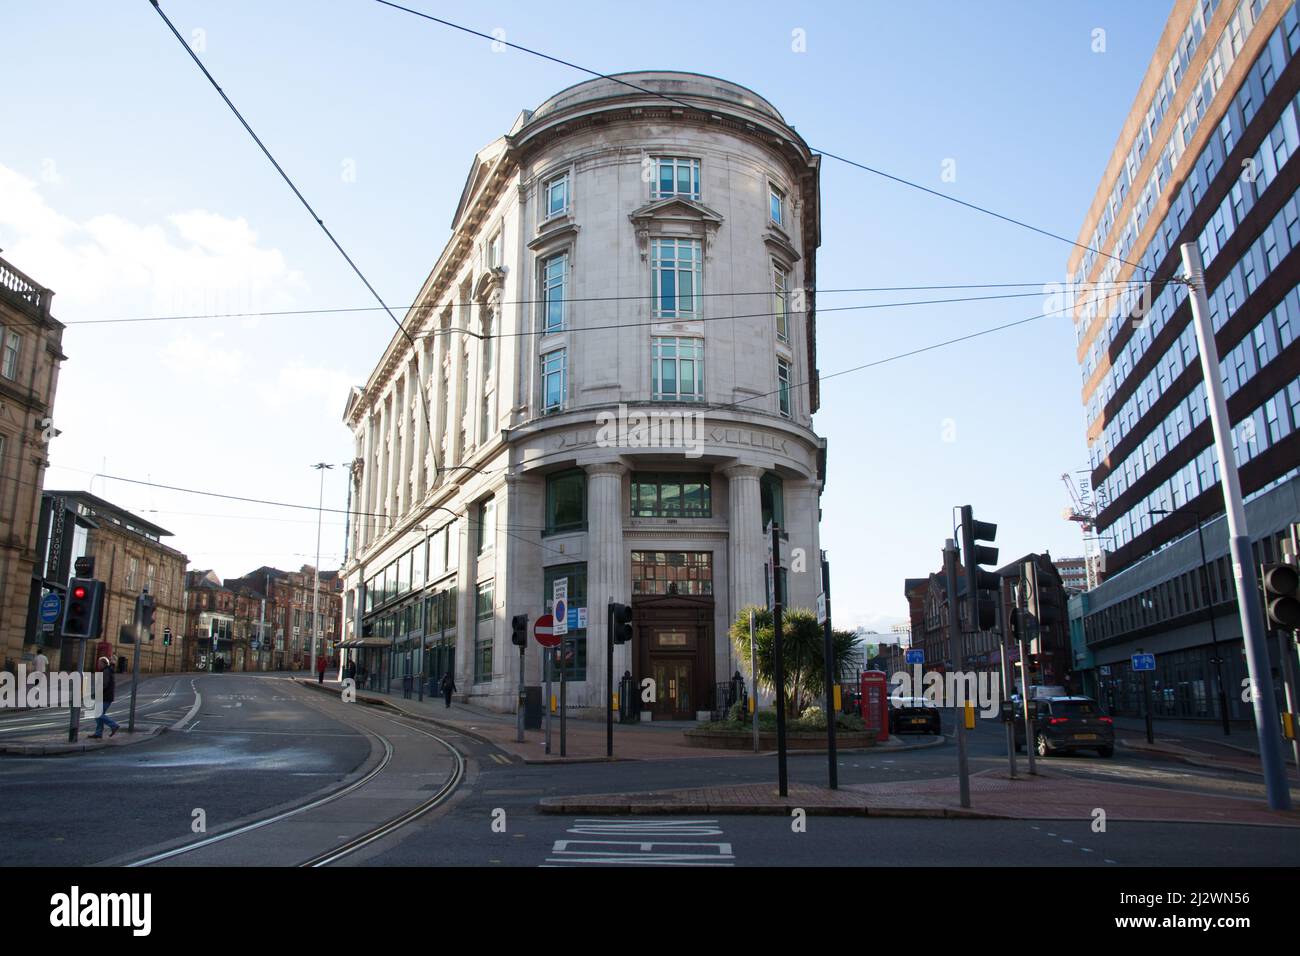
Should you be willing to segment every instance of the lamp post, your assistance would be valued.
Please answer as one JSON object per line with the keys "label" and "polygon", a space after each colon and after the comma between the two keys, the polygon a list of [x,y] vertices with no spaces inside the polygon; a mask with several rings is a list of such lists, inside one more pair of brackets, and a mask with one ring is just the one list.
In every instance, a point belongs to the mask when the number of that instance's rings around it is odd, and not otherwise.
{"label": "lamp post", "polygon": [[332,470],[333,465],[325,462],[319,462],[312,467],[320,472],[320,489],[318,501],[318,522],[315,565],[314,566],[314,580],[311,628],[312,628],[312,651],[310,659],[310,673],[315,673],[318,666],[317,662],[319,634],[319,574],[320,550],[323,504],[323,482],[325,470]]}
{"label": "lamp post", "polygon": [[1217,639],[1217,630],[1212,605],[1208,566],[1204,542],[1201,513],[1196,509],[1184,506],[1173,509],[1152,509],[1151,514],[1171,515],[1181,513],[1189,513],[1195,517],[1201,560],[1201,575],[1202,595],[1210,628],[1212,648],[1212,662],[1215,666],[1223,731],[1226,736],[1230,735],[1230,724],[1227,703],[1227,699],[1222,670],[1222,658],[1220,654]]}

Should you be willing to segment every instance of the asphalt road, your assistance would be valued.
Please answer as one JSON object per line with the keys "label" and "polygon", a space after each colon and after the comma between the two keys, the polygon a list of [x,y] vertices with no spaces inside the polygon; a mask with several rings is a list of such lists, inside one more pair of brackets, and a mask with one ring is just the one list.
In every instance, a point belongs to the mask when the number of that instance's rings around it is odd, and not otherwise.
{"label": "asphalt road", "polygon": [[[307,689],[275,676],[228,674],[160,678],[142,686],[141,719],[174,719],[200,696],[201,705],[185,729],[126,746],[62,757],[0,757],[2,865],[122,864],[282,814],[365,778],[353,791],[314,809],[174,858],[160,865],[296,865],[396,816],[418,810],[443,789],[459,783],[439,806],[332,865],[396,866],[785,865],[986,865],[1129,866],[1295,865],[1300,859],[1300,831],[1228,825],[1111,823],[1106,833],[1093,833],[1088,821],[1064,822],[809,817],[801,833],[786,818],[765,816],[596,818],[542,815],[535,811],[540,797],[771,781],[777,770],[774,756],[735,756],[557,765],[523,765],[472,739]],[[1110,760],[1089,755],[1048,758],[1057,773],[1224,795],[1261,797],[1257,777],[1193,767],[1122,749]],[[950,740],[935,748],[904,752],[841,753],[839,778],[844,784],[952,777],[956,752]],[[1004,738],[998,725],[982,725],[970,738],[971,771],[1005,768]],[[828,758],[815,755],[790,755],[790,780],[824,784]],[[195,811],[202,811],[207,833],[194,833]],[[464,754],[464,778],[458,760],[437,737]]]}

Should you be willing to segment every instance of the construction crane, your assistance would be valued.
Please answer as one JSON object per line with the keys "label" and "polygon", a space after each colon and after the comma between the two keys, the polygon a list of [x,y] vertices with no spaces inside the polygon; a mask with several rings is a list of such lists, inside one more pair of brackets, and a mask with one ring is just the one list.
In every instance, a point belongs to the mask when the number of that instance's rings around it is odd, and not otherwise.
{"label": "construction crane", "polygon": [[1061,478],[1067,489],[1072,505],[1063,510],[1063,517],[1067,520],[1078,522],[1085,533],[1092,532],[1095,526],[1095,513],[1092,501],[1088,493],[1086,479],[1084,479],[1082,491],[1077,487],[1069,472],[1062,474]]}

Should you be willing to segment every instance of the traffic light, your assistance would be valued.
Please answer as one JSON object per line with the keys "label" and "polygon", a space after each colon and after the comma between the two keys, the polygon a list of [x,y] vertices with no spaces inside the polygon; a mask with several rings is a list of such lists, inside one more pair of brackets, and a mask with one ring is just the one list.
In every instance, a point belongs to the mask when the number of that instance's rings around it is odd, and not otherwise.
{"label": "traffic light", "polygon": [[152,642],[152,631],[156,609],[154,598],[147,593],[143,593],[136,598],[136,611],[135,616],[137,636],[141,642]]}
{"label": "traffic light", "polygon": [[163,646],[170,646],[172,642],[172,633],[170,627],[164,629],[163,636]]}
{"label": "traffic light", "polygon": [[628,605],[615,603],[611,605],[612,629],[612,639],[614,644],[623,644],[631,641],[633,637],[633,628],[631,623],[633,615],[632,608]]}
{"label": "traffic light", "polygon": [[69,581],[62,625],[62,635],[66,637],[89,639],[98,637],[100,632],[104,590],[103,582],[89,578],[73,578]]}
{"label": "traffic light", "polygon": [[1300,571],[1296,566],[1288,564],[1265,564],[1262,569],[1266,609],[1269,622],[1272,626],[1285,629],[1293,629],[1300,628]]}
{"label": "traffic light", "polygon": [[527,634],[528,618],[527,614],[520,614],[512,617],[511,626],[512,631],[511,636],[512,644],[519,647],[525,647],[527,643]]}
{"label": "traffic light", "polygon": [[1051,594],[1052,586],[1050,580],[1040,572],[1037,562],[1032,560],[1024,563],[1022,567],[1022,576],[1025,586],[1025,607],[1043,628],[1058,622],[1057,605]]}
{"label": "traffic light", "polygon": [[997,574],[980,566],[987,564],[996,564],[999,550],[980,541],[995,541],[997,528],[996,524],[974,519],[972,506],[961,506],[962,558],[966,574],[967,612],[967,629],[971,631],[991,630],[997,622],[997,594],[1000,584]]}

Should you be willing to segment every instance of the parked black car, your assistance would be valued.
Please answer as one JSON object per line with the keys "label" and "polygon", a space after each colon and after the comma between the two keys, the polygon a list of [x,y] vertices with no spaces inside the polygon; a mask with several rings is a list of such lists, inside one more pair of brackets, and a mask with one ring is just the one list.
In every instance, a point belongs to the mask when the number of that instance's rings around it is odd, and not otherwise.
{"label": "parked black car", "polygon": [[899,697],[895,696],[890,698],[889,720],[889,733],[895,735],[905,733],[923,733],[937,735],[942,734],[940,712],[933,702],[917,697]]}
{"label": "parked black car", "polygon": [[[1114,730],[1112,718],[1103,714],[1097,702],[1091,698],[1079,696],[1056,696],[1038,699],[1030,703],[1037,705],[1034,727],[1036,755],[1043,756],[1058,752],[1072,752],[1082,750],[1094,750],[1103,758],[1112,757],[1114,750]],[[1015,743],[1017,751],[1023,750],[1025,745],[1025,730],[1021,706],[1017,704],[1015,711]]]}

